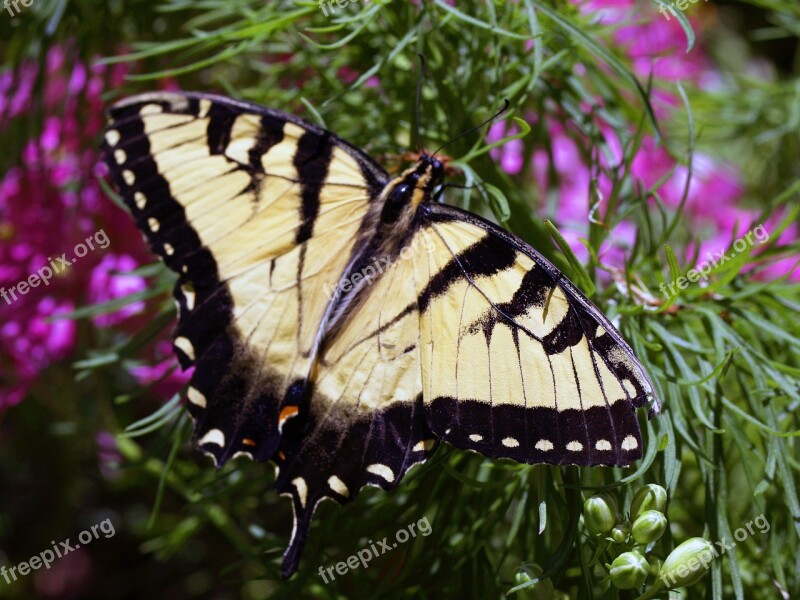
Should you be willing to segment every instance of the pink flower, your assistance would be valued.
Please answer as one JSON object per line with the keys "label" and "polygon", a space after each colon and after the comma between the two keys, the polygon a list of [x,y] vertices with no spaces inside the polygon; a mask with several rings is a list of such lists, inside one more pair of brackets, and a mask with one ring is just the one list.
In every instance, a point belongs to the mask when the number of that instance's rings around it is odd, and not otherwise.
{"label": "pink flower", "polygon": [[629,221],[622,220],[611,231],[607,240],[601,245],[599,253],[600,260],[605,264],[619,269],[623,269],[631,249],[633,248],[637,235],[637,228],[635,224]]}
{"label": "pink flower", "polygon": [[559,232],[568,244],[573,252],[580,262],[585,263],[589,261],[589,251],[581,240],[585,239],[588,236],[582,228],[568,225],[559,229]]}
{"label": "pink flower", "polygon": [[100,431],[95,437],[95,441],[97,448],[99,468],[103,476],[108,479],[114,479],[119,477],[119,466],[122,461],[122,456],[119,449],[116,438],[113,434],[105,431]]}
{"label": "pink flower", "polygon": [[[588,254],[580,239],[587,236],[594,203],[602,212],[603,202],[612,191],[612,183],[607,174],[619,166],[623,152],[617,131],[596,116],[596,124],[603,136],[603,146],[593,164],[590,153],[597,141],[588,139],[559,120],[559,114],[541,116],[551,151],[535,149],[532,158],[532,173],[540,202],[556,196],[556,203],[547,202],[546,207],[579,258],[588,260]],[[672,89],[658,89],[659,82],[686,81],[707,89],[719,85],[719,78],[702,45],[702,28],[693,20],[699,40],[690,53],[686,52],[687,37],[676,19],[668,20],[654,10],[647,10],[634,0],[574,0],[582,13],[612,28],[608,43],[621,47],[627,55],[635,73],[643,80],[653,74],[657,85],[651,98],[658,116],[667,116],[679,103]],[[683,217],[696,238],[702,239],[702,250],[731,242],[737,220],[752,217],[751,213],[737,208],[744,193],[741,179],[733,168],[710,156],[699,153],[694,156]],[[655,192],[669,208],[678,208],[687,186],[689,169],[678,163],[663,146],[657,146],[652,136],[645,136],[631,166],[631,175],[637,192]],[[622,267],[627,251],[635,241],[636,229],[632,222],[624,221],[617,224],[600,250],[600,260],[612,266]],[[516,175],[523,170],[518,161],[523,154],[522,146],[509,144],[493,149],[491,155],[505,172]],[[506,134],[504,124],[494,124],[487,135],[487,143],[495,143]],[[589,115],[595,108],[588,103],[581,108]],[[578,63],[574,69],[580,77],[585,68]]]}
{"label": "pink flower", "polygon": [[[524,158],[523,156],[524,146],[521,139],[512,140],[497,148],[493,148],[489,153],[495,160],[499,160],[504,171],[513,175],[519,174],[522,170],[524,165]],[[506,137],[515,135],[520,132],[517,127],[513,126],[506,131],[506,126],[505,122],[498,122],[491,126],[487,135],[487,142],[491,144],[499,141]]]}
{"label": "pink flower", "polygon": [[193,367],[182,372],[178,362],[173,352],[171,343],[166,340],[160,340],[155,346],[153,359],[151,364],[135,366],[130,369],[131,374],[137,379],[142,386],[153,386],[154,395],[161,399],[168,399],[181,391],[189,382],[193,373]]}
{"label": "pink flower", "polygon": [[[147,283],[142,277],[123,274],[127,271],[132,271],[139,266],[138,261],[129,255],[123,255],[107,254],[93,270],[91,276],[89,292],[89,299],[92,304],[99,304],[126,297],[132,294],[144,291],[147,287]],[[92,320],[100,327],[108,327],[119,324],[132,316],[142,313],[146,304],[142,301],[137,301],[122,308],[114,313],[99,315]]]}
{"label": "pink flower", "polygon": [[[0,372],[0,411],[20,402],[44,370],[71,355],[76,345],[77,326],[73,320],[58,318],[90,300],[85,291],[110,299],[136,287],[141,281],[110,276],[104,248],[97,248],[71,263],[76,246],[96,237],[101,229],[106,233],[117,255],[125,257],[123,267],[130,271],[147,256],[142,241],[129,217],[104,198],[93,174],[100,157],[96,145],[96,137],[103,127],[103,91],[108,81],[119,83],[119,71],[87,66],[73,60],[71,51],[64,47],[53,47],[46,56],[43,98],[46,117],[41,134],[30,140],[24,150],[20,166],[11,168],[0,179]],[[39,67],[32,62],[0,75],[0,127],[30,111],[31,88]]]}
{"label": "pink flower", "polygon": [[764,268],[757,271],[755,278],[761,281],[775,281],[781,278],[786,277],[789,282],[800,282],[800,257],[795,256],[778,260],[770,263]]}
{"label": "pink flower", "polygon": [[[800,282],[800,258],[796,253],[785,258],[770,261],[763,266],[758,266],[753,277],[762,281],[773,281],[785,277],[790,282]],[[795,243],[800,239],[800,227],[795,222],[788,227],[775,240],[774,232],[785,217],[784,211],[778,211],[764,223],[761,231],[755,231],[761,234],[762,241],[769,234],[769,239],[762,242],[758,239],[756,244],[767,243],[779,247]],[[758,247],[755,251],[757,256],[762,250]]]}

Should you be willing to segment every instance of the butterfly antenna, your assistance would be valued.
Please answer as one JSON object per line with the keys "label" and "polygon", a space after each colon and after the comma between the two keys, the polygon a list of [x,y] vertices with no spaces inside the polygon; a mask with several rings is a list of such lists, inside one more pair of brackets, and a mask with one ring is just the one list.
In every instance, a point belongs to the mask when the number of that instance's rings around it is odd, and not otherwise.
{"label": "butterfly antenna", "polygon": [[494,115],[480,124],[464,132],[447,142],[435,151],[432,156],[436,156],[441,150],[464,137],[473,133],[496,119],[508,110],[510,106],[510,103],[508,99],[504,99],[504,106]]}
{"label": "butterfly antenna", "polygon": [[414,138],[412,143],[416,148],[418,152],[421,150],[420,137],[420,111],[422,87],[426,71],[426,63],[425,58],[422,54],[418,54],[420,61],[420,72],[417,84],[415,102],[414,125],[413,134]]}

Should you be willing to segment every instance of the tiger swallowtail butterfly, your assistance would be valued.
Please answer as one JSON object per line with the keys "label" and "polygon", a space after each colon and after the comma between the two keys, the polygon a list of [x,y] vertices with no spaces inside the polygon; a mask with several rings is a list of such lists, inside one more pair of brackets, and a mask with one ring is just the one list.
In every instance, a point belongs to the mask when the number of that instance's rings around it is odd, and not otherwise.
{"label": "tiger swallowtail butterfly", "polygon": [[327,497],[342,503],[353,499],[366,484],[393,489],[412,466],[428,459],[441,441],[494,458],[562,465],[627,465],[642,456],[642,442],[635,409],[651,401],[651,415],[659,404],[645,370],[614,326],[568,279],[524,241],[478,216],[433,200],[444,179],[444,166],[434,155],[422,154],[416,164],[393,179],[365,153],[330,132],[291,115],[249,103],[209,94],[161,92],[136,96],[110,107],[103,152],[114,182],[150,246],[178,276],[174,292],[180,314],[173,345],[183,368],[195,366],[187,396],[197,444],[219,466],[236,457],[275,462],[277,491],[291,498],[295,527],[282,565],[285,578],[296,570],[316,506]]}

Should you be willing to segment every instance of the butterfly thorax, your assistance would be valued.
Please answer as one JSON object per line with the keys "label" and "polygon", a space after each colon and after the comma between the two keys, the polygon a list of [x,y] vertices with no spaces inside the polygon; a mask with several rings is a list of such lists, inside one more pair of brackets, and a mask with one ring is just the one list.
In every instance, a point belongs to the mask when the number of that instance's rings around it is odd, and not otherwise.
{"label": "butterfly thorax", "polygon": [[444,175],[444,166],[435,157],[424,155],[418,163],[404,172],[388,184],[381,195],[379,202],[382,206],[381,219],[382,224],[394,227],[405,217],[408,218],[413,215],[419,205],[430,199],[433,189],[442,182]]}

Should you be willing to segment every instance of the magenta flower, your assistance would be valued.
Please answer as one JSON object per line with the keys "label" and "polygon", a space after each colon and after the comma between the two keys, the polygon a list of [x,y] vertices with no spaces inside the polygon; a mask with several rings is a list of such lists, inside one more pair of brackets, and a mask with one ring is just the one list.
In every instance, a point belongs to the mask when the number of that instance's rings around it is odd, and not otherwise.
{"label": "magenta flower", "polygon": [[[109,86],[119,85],[124,69],[89,68],[69,57],[70,50],[57,46],[49,51],[45,63],[46,75],[41,96],[47,116],[40,135],[30,140],[24,149],[19,166],[11,168],[0,180],[0,325],[0,412],[20,402],[45,369],[71,355],[75,347],[77,329],[75,321],[58,318],[91,301],[115,298],[128,291],[141,289],[141,280],[112,277],[111,268],[130,270],[143,262],[146,255],[141,239],[127,215],[105,199],[95,177],[99,156],[95,140],[103,125],[101,93]],[[38,66],[33,61],[0,75],[0,127],[5,127],[12,119],[25,118],[32,104],[31,97]],[[115,322],[113,315],[101,320],[105,327]],[[105,258],[107,247],[112,247],[116,257]],[[97,244],[101,230],[109,244]],[[142,306],[128,308],[125,317]],[[88,250],[80,256],[80,245]],[[92,251],[86,246],[91,239]]]}
{"label": "magenta flower", "polygon": [[[774,281],[785,276],[789,282],[800,282],[800,256],[796,254],[780,259],[771,261],[762,266],[758,267],[754,275],[756,279],[763,281]],[[785,216],[782,211],[778,211],[764,223],[761,231],[762,239],[767,235],[771,236],[768,242],[779,247],[795,243],[800,237],[800,226],[796,223],[792,224],[775,239],[774,233]],[[758,248],[763,242],[756,240],[755,254],[759,255],[762,248]]]}
{"label": "magenta flower", "polygon": [[[135,269],[140,265],[137,260],[128,255],[107,254],[92,271],[89,290],[89,299],[92,304],[99,304],[126,297],[132,294],[144,291],[147,287],[147,282],[141,277],[124,273]],[[92,320],[100,327],[108,327],[119,324],[132,316],[143,312],[145,305],[143,301],[138,301],[124,307],[115,313],[99,315]]]}
{"label": "magenta flower", "polygon": [[142,386],[152,386],[154,395],[162,399],[168,399],[181,391],[189,382],[194,370],[193,366],[185,371],[181,370],[172,350],[172,344],[166,340],[160,340],[153,348],[152,364],[134,366],[129,370]]}
{"label": "magenta flower", "polygon": [[[588,253],[580,239],[587,236],[594,203],[600,207],[611,191],[611,182],[603,171],[615,168],[623,156],[621,145],[614,129],[597,117],[597,125],[603,135],[606,152],[599,155],[599,172],[592,172],[587,157],[592,141],[568,129],[553,117],[545,117],[551,152],[535,149],[532,160],[532,175],[541,199],[547,198],[547,191],[557,185],[557,202],[553,215],[562,233],[580,260],[588,260]],[[702,47],[702,29],[696,20],[698,13],[688,16],[698,32],[698,42],[690,53],[686,53],[686,36],[676,18],[666,19],[655,10],[647,10],[634,0],[574,0],[581,12],[608,26],[618,26],[611,34],[611,41],[625,51],[636,74],[643,80],[653,75],[657,83],[680,81],[708,89],[720,86],[720,78]],[[737,221],[753,218],[752,212],[738,209],[744,193],[743,185],[734,168],[710,156],[697,153],[694,157],[683,216],[695,238],[702,240],[700,249],[725,247],[732,241]],[[631,174],[638,189],[655,193],[670,208],[677,209],[686,190],[689,171],[647,135],[633,160]],[[612,267],[622,267],[627,251],[635,241],[636,229],[632,222],[620,222],[612,231],[600,250],[600,260]],[[493,150],[491,155],[509,175],[521,173],[522,146],[507,144]],[[669,116],[679,102],[673,90],[656,88],[651,99],[659,118]],[[494,124],[487,137],[487,143],[495,143],[505,135],[504,124]],[[578,63],[575,70],[580,74],[584,67]],[[593,182],[596,186],[596,196],[591,197]],[[775,270],[791,268],[786,263]]]}
{"label": "magenta flower", "polygon": [[[522,140],[518,139],[504,144],[500,147],[491,150],[490,154],[495,160],[499,160],[504,171],[514,175],[518,174],[522,171],[524,164],[524,159],[523,154],[524,146]],[[491,144],[501,140],[505,137],[515,135],[519,133],[518,127],[513,126],[506,131],[506,122],[497,122],[491,126],[487,135],[487,142]]]}

